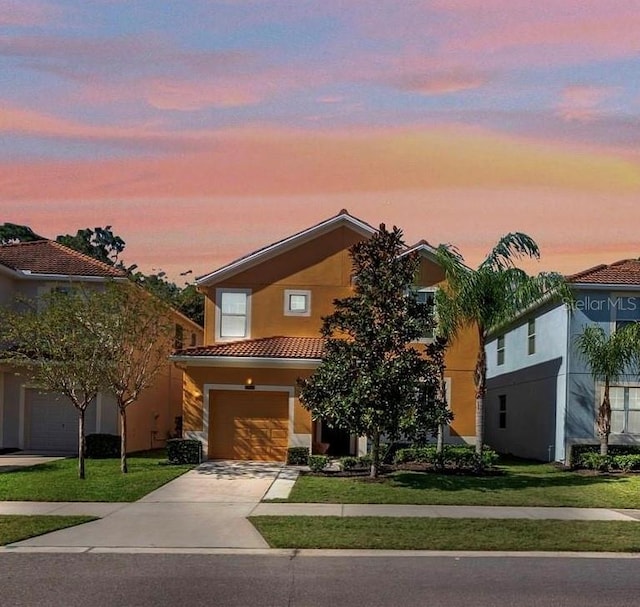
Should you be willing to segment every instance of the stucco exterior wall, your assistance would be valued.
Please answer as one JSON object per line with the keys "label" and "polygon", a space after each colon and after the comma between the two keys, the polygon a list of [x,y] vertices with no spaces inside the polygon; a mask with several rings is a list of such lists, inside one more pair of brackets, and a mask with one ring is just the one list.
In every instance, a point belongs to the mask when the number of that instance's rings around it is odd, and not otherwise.
{"label": "stucco exterior wall", "polygon": [[[215,343],[216,289],[229,288],[251,288],[251,315],[250,338],[256,338],[280,335],[307,336],[317,336],[321,327],[321,318],[333,312],[332,300],[350,295],[351,263],[348,252],[349,247],[363,239],[361,235],[345,227],[341,227],[299,246],[293,252],[287,251],[268,261],[238,274],[227,280],[205,289],[206,300],[205,323],[205,344]],[[285,289],[311,290],[310,316],[285,316],[284,311]]]}
{"label": "stucco exterior wall", "polygon": [[[588,325],[601,326],[608,336],[614,328],[616,320],[640,320],[640,297],[637,292],[594,290],[582,290],[578,295],[575,309],[571,314],[569,347],[570,371],[568,390],[568,401],[566,434],[567,444],[596,442],[597,438],[595,422],[597,409],[601,395],[601,387],[594,382],[589,366],[576,348],[576,339]],[[640,435],[624,434],[611,434],[609,444],[624,443],[640,443]],[[629,371],[618,384],[633,384],[638,382],[638,376]]]}
{"label": "stucco exterior wall", "polygon": [[[499,450],[523,457],[529,457],[545,461],[549,459],[563,460],[565,456],[565,425],[568,363],[567,356],[568,309],[562,304],[551,304],[524,317],[503,333],[505,341],[505,353],[504,364],[497,365],[497,334],[486,345],[487,361],[487,395],[485,405],[485,431],[487,443]],[[506,396],[507,418],[506,428],[499,428],[499,399],[500,395]],[[528,321],[535,318],[535,353],[528,354]]]}

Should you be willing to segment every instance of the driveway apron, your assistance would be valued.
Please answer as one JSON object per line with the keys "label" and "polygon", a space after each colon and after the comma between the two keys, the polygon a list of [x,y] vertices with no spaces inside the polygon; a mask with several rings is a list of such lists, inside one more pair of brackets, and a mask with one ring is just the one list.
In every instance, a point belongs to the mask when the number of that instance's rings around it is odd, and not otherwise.
{"label": "driveway apron", "polygon": [[262,537],[246,519],[267,491],[281,470],[282,465],[251,462],[210,461],[204,463],[146,496],[137,502],[125,505],[101,519],[90,523],[54,532],[14,544],[21,547],[199,548],[268,548]]}

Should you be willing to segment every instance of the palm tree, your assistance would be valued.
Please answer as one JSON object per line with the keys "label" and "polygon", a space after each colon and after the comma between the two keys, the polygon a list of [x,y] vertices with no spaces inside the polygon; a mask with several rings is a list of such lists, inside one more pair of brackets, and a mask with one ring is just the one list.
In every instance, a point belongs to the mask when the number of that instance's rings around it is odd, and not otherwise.
{"label": "palm tree", "polygon": [[611,423],[610,384],[620,380],[628,366],[632,363],[634,355],[634,327],[626,326],[607,335],[602,327],[595,325],[585,326],[583,331],[576,339],[576,346],[583,359],[589,365],[593,379],[604,383],[603,399],[598,409],[597,422],[597,430],[600,441],[600,455],[607,455]]}
{"label": "palm tree", "polygon": [[438,260],[445,273],[446,281],[436,294],[436,304],[439,326],[452,342],[464,327],[476,327],[479,342],[474,377],[476,404],[476,454],[482,454],[484,438],[484,400],[486,392],[486,378],[487,368],[485,347],[491,330],[504,324],[529,306],[545,297],[562,296],[570,300],[571,294],[562,276],[556,273],[540,273],[532,277],[515,265],[516,260],[523,258],[540,259],[539,248],[533,239],[525,234],[516,232],[503,236],[476,270],[469,268],[458,251],[450,245],[440,245],[437,250]]}

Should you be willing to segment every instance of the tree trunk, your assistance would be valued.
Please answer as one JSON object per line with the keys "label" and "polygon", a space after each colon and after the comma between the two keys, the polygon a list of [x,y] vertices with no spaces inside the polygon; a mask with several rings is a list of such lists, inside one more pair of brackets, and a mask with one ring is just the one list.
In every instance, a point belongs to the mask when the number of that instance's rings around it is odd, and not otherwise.
{"label": "tree trunk", "polygon": [[482,453],[484,441],[484,400],[486,392],[486,378],[487,368],[484,333],[483,329],[479,327],[479,349],[477,362],[474,377],[474,381],[476,389],[476,414],[475,429],[476,433],[475,448],[476,454],[481,455]]}
{"label": "tree trunk", "polygon": [[79,409],[78,420],[78,475],[80,479],[85,479],[85,409]]}
{"label": "tree trunk", "polygon": [[610,386],[609,378],[605,378],[605,382],[603,400],[599,408],[597,425],[600,442],[600,454],[604,456],[608,455],[608,444],[611,426]]}
{"label": "tree trunk", "polygon": [[126,447],[127,449],[126,437],[127,431],[126,412],[126,408],[120,407],[119,408],[121,427],[121,473],[128,473],[127,458],[127,454]]}
{"label": "tree trunk", "polygon": [[372,456],[370,474],[370,478],[378,478],[379,462],[380,440],[380,431],[375,431],[373,435],[372,447],[371,456]]}
{"label": "tree trunk", "polygon": [[436,452],[439,456],[443,451],[444,441],[444,424],[438,424],[437,435]]}

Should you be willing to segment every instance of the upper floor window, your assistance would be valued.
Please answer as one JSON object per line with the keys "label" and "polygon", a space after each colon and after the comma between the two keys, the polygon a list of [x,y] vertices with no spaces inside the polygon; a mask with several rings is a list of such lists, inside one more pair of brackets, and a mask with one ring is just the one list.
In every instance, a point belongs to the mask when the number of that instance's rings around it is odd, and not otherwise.
{"label": "upper floor window", "polygon": [[505,337],[504,335],[497,338],[497,365],[503,365],[505,361]]}
{"label": "upper floor window", "polygon": [[197,345],[197,337],[196,333],[192,332],[191,335],[191,339],[190,344],[192,347]]}
{"label": "upper floor window", "polygon": [[414,296],[417,302],[428,305],[432,321],[434,321],[429,328],[424,331],[422,335],[422,340],[427,341],[434,337],[435,329],[435,303],[436,287],[428,287],[424,288],[419,288],[413,291]]}
{"label": "upper floor window", "polygon": [[531,355],[535,353],[536,349],[536,323],[535,319],[528,320],[528,354]]}
{"label": "upper floor window", "polygon": [[239,339],[249,337],[250,329],[251,293],[250,289],[216,289],[216,296],[217,313],[216,318],[216,338],[224,340],[227,339]]}
{"label": "upper floor window", "polygon": [[182,325],[176,323],[175,326],[174,345],[176,349],[181,349],[184,344],[184,329]]}
{"label": "upper floor window", "polygon": [[310,316],[311,304],[311,290],[299,290],[285,289],[284,294],[284,312],[285,316]]}

